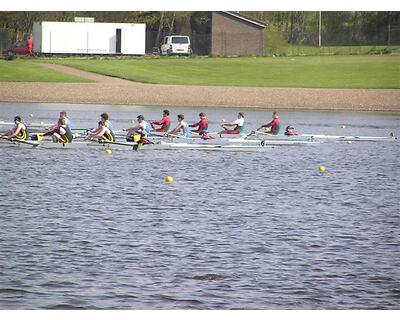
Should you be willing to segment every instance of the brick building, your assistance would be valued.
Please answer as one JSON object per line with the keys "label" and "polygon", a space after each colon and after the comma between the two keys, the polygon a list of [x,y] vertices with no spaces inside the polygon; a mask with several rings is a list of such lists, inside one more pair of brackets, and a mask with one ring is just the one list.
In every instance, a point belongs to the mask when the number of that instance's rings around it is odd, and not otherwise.
{"label": "brick building", "polygon": [[243,16],[234,12],[220,11],[218,12],[212,12],[211,19],[211,46],[210,54],[213,55],[227,56],[242,55],[264,55],[264,34],[266,26],[265,24]]}

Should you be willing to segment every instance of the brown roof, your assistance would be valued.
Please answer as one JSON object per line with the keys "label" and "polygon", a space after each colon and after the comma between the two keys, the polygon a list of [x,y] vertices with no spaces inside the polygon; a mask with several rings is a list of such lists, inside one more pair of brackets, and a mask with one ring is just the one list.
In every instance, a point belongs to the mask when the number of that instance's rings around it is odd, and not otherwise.
{"label": "brown roof", "polygon": [[262,28],[266,28],[267,25],[265,23],[258,21],[255,20],[251,18],[249,18],[240,14],[236,12],[224,11],[221,12],[225,14],[246,22]]}

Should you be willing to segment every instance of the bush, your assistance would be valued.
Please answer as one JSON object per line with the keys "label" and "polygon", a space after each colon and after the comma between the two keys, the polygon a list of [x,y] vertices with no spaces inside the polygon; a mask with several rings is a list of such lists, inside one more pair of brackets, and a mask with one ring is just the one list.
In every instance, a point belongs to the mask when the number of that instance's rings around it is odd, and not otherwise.
{"label": "bush", "polygon": [[8,52],[8,53],[5,60],[11,61],[16,59],[16,55],[10,52]]}
{"label": "bush", "polygon": [[287,42],[283,37],[282,33],[276,29],[277,28],[271,25],[266,29],[265,34],[264,41],[265,41],[264,45],[265,49],[265,55],[275,55],[277,56],[282,55],[282,52],[286,51],[286,47],[288,47],[288,43]]}

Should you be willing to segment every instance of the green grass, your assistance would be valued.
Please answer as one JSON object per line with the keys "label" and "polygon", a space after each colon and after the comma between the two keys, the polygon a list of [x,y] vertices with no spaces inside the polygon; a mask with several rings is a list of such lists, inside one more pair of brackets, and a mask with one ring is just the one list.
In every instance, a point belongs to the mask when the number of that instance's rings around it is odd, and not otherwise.
{"label": "green grass", "polygon": [[357,55],[380,54],[385,54],[400,55],[400,46],[323,46],[320,48],[314,46],[310,46],[292,45],[285,44],[284,46],[280,46],[268,48],[266,48],[266,55],[289,56],[313,56],[340,55]]}
{"label": "green grass", "polygon": [[84,59],[80,58],[50,59],[45,61],[74,67],[84,70],[146,83],[189,85],[241,86],[262,87],[299,87],[322,88],[400,88],[400,55],[365,55],[363,56],[343,56],[267,57],[213,58],[191,58],[171,57],[151,59],[147,57],[141,58],[94,58]]}
{"label": "green grass", "polygon": [[31,63],[28,60],[19,59],[11,61],[0,60],[0,82],[59,82],[63,83],[82,82],[90,82],[92,81],[59,72],[58,72],[41,67]]}

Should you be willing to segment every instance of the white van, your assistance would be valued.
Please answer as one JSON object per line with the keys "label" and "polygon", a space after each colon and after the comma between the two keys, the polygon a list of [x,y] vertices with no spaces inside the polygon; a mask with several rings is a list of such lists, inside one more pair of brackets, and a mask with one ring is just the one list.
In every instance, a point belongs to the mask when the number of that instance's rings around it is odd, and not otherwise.
{"label": "white van", "polygon": [[174,55],[172,54],[181,55],[191,55],[192,53],[192,49],[189,36],[177,35],[173,35],[171,36],[167,36],[165,37],[161,46],[161,55]]}

